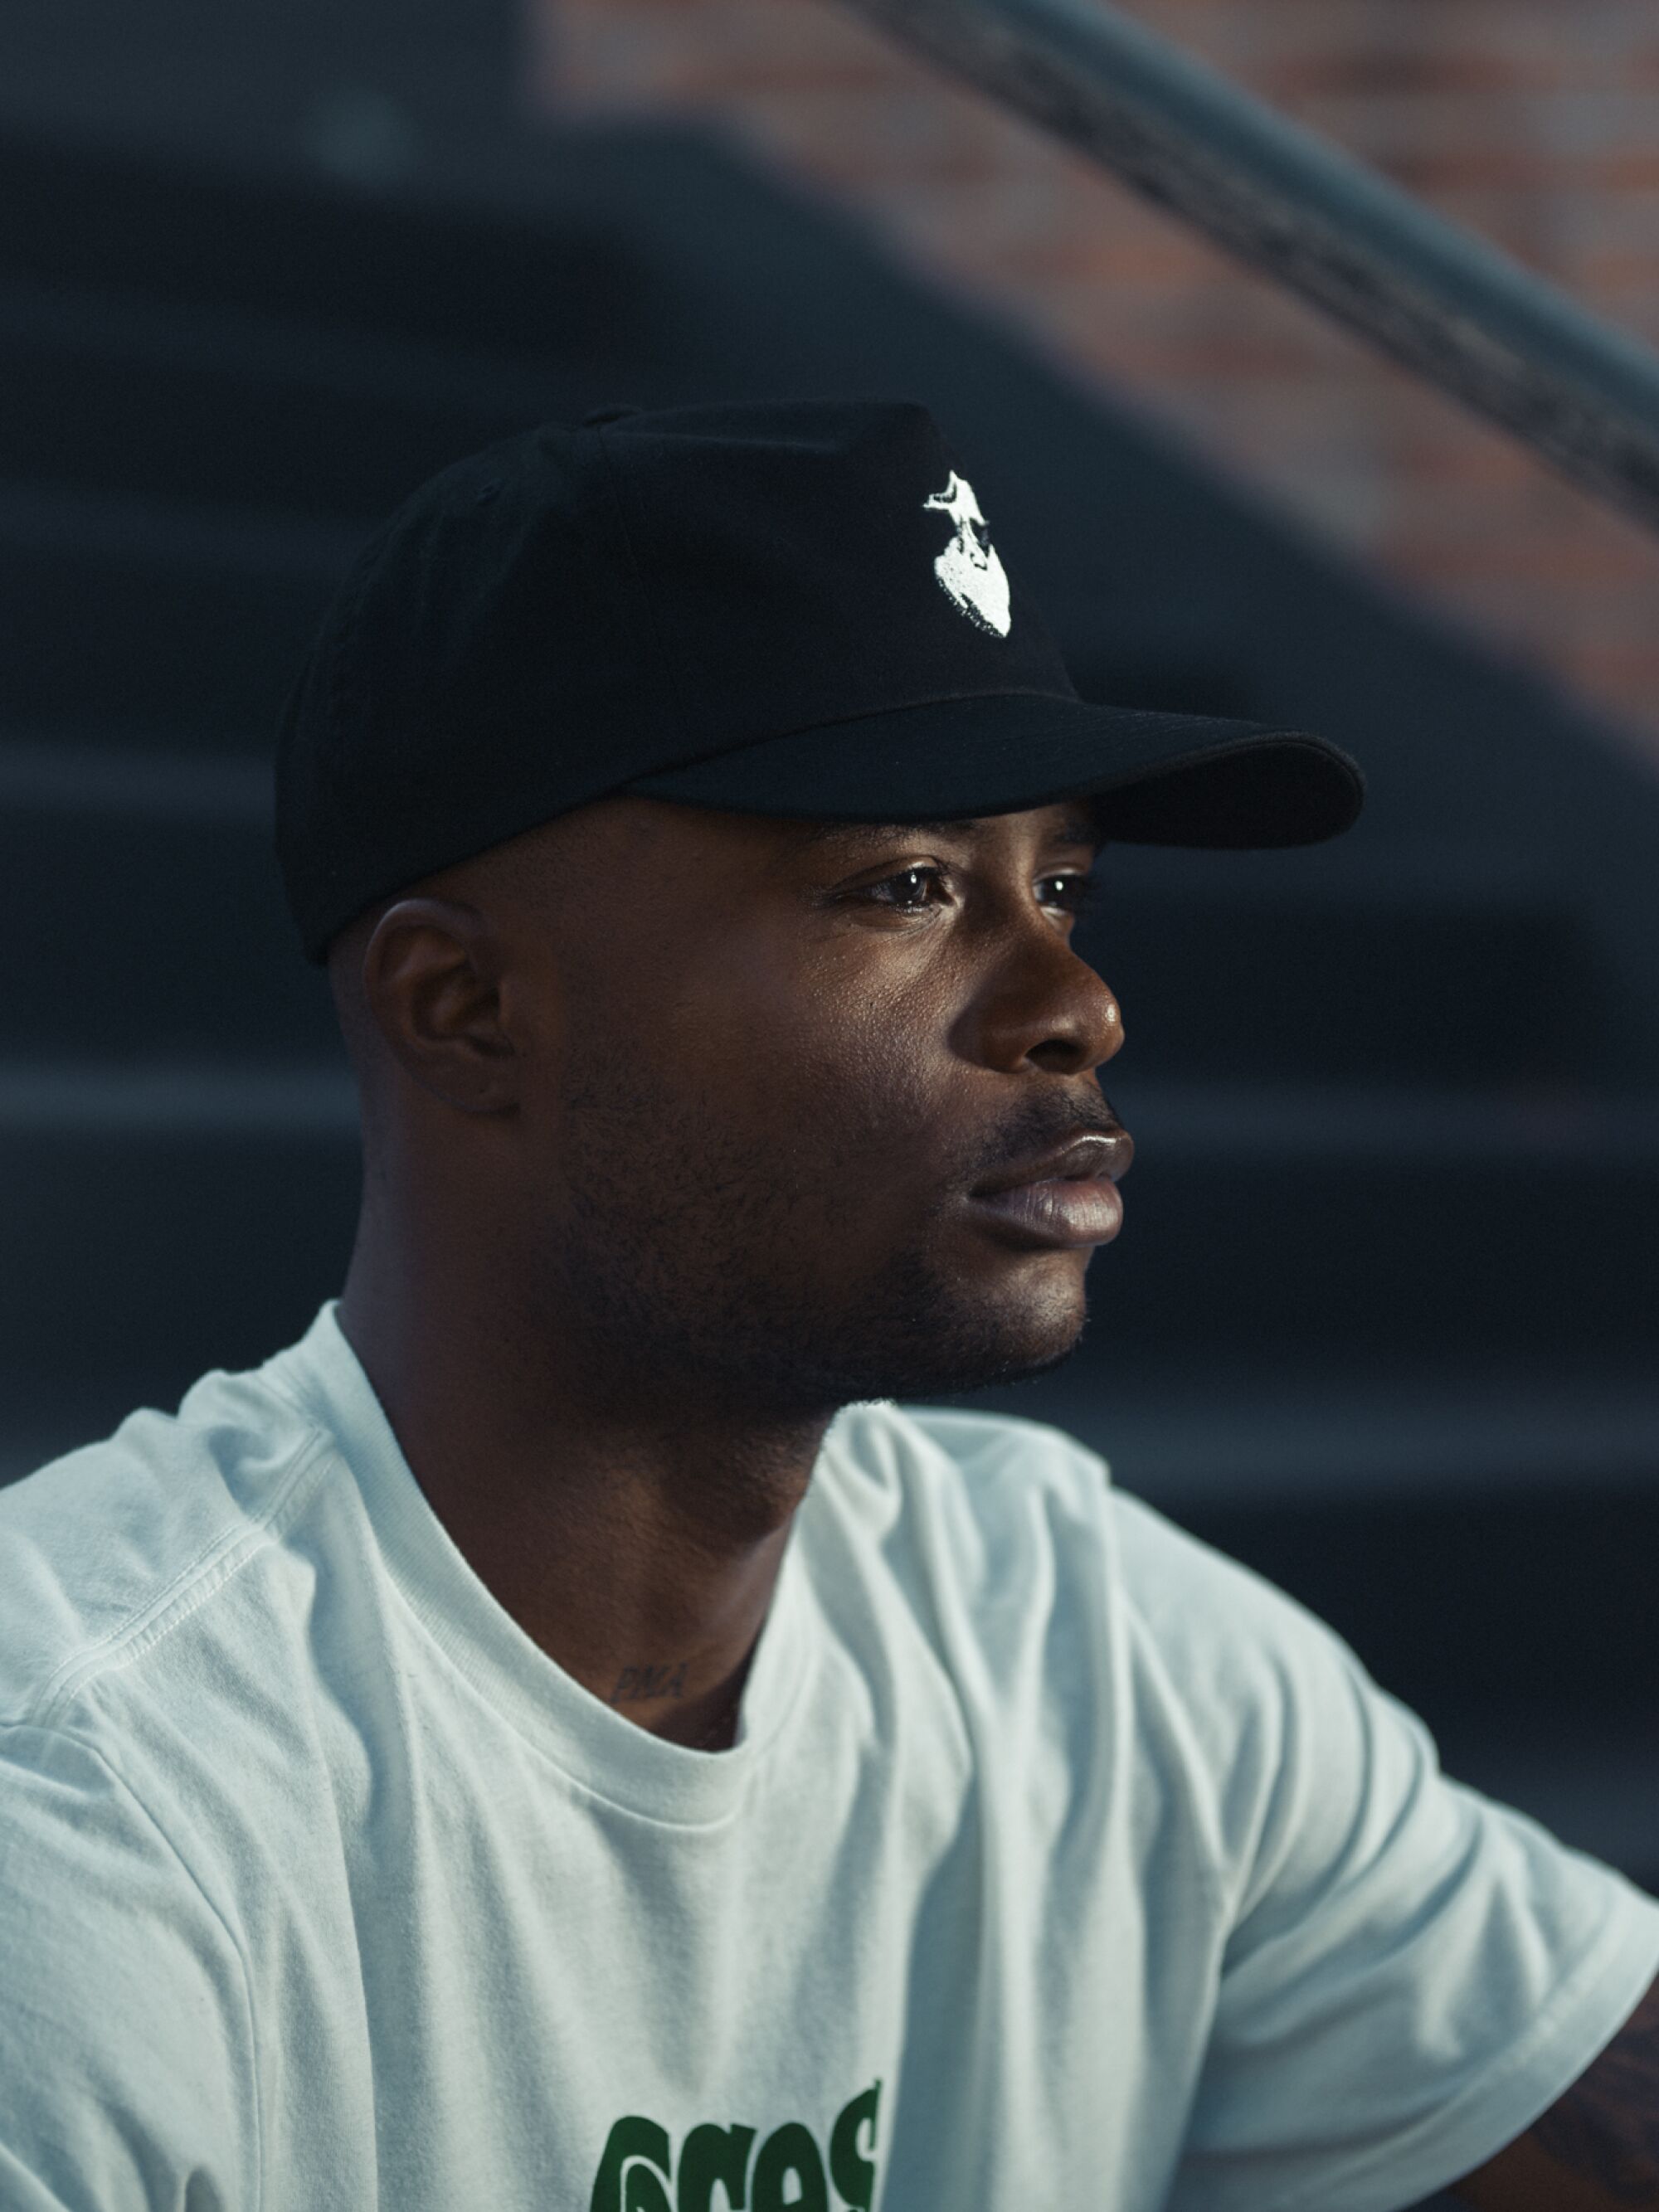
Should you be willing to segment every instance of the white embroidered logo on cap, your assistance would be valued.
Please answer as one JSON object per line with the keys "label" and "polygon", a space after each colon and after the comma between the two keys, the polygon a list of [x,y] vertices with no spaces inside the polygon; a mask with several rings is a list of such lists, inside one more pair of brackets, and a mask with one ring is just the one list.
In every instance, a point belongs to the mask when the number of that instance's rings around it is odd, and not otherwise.
{"label": "white embroidered logo on cap", "polygon": [[948,514],[955,526],[955,535],[933,564],[940,585],[955,605],[976,626],[1001,636],[1007,636],[1011,623],[1009,581],[999,557],[985,533],[985,521],[970,484],[953,471],[944,491],[927,497],[923,508]]}

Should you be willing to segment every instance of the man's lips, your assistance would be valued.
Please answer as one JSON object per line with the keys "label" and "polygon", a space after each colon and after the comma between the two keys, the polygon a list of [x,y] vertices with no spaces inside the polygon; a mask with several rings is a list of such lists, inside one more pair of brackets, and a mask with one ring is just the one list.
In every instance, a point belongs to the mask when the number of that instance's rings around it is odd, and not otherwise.
{"label": "man's lips", "polygon": [[1115,1183],[1133,1162],[1133,1145],[1127,1131],[1115,1123],[1106,1129],[1079,1133],[1040,1156],[985,1180],[968,1194],[975,1212],[990,1218],[1016,1242],[1029,1248],[1076,1248],[1106,1243],[1116,1236],[1122,1222],[1122,1202]]}

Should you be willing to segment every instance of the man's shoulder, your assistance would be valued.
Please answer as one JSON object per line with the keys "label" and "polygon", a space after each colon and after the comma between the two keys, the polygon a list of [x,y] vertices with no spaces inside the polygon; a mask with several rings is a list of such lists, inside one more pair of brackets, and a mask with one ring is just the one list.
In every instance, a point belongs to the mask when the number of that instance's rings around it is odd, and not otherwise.
{"label": "man's shoulder", "polygon": [[958,1569],[978,1559],[987,1589],[1006,1589],[1021,1559],[1047,1579],[1038,1559],[1064,1557],[1079,1595],[1112,1605],[1138,1657],[1167,1668],[1217,1708],[1240,1694],[1281,1695],[1310,1673],[1322,1680],[1352,1660],[1334,1632],[1285,1592],[1116,1485],[1103,1457],[1061,1427],[1007,1413],[872,1401],[844,1409],[830,1437],[842,1498],[852,1498],[867,1523],[909,1522],[940,1532]]}
{"label": "man's shoulder", "polygon": [[917,1599],[924,1586],[949,1588],[975,1614],[981,1603],[1006,1607],[1023,1589],[1036,1595],[1053,1583],[1055,1563],[1064,1559],[1066,1585],[1079,1603],[1097,1604],[1111,1574],[1108,1471],[1100,1457],[1059,1427],[1004,1413],[876,1401],[845,1407],[829,1435],[821,1470],[819,1515],[833,1514],[869,1572],[892,1577]]}
{"label": "man's shoulder", "polygon": [[194,1384],[173,1413],[145,1407],[131,1413],[111,1435],[65,1454],[0,1491],[0,1559],[4,1559],[5,1602],[0,1608],[0,1720],[52,1725],[76,1695],[104,1673],[128,1668],[220,1589],[269,1541],[307,1470],[326,1455],[327,1436],[258,1371],[212,1371]]}
{"label": "man's shoulder", "polygon": [[1110,1481],[1105,1461],[1059,1426],[1000,1412],[872,1401],[844,1407],[830,1431],[828,1446],[836,1462],[887,1491],[933,1495],[969,1511],[990,1509],[1010,1494],[1057,1491],[1085,1499],[1097,1499]]}

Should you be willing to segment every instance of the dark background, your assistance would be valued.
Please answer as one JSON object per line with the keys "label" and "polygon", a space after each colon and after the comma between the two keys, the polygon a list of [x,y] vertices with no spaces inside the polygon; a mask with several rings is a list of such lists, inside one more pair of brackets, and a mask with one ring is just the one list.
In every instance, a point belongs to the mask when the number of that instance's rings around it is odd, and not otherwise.
{"label": "dark background", "polygon": [[501,434],[605,402],[869,391],[925,398],[966,456],[1001,549],[1049,612],[1085,694],[1311,726],[1358,753],[1372,782],[1364,822],[1328,850],[1229,856],[1113,851],[1087,947],[1124,1002],[1130,1040],[1109,1089],[1139,1141],[1124,1235],[1091,1268],[1091,1328],[1066,1369],[1000,1401],[1070,1427],[1110,1457],[1119,1480],[1309,1601],[1435,1729],[1448,1767],[1659,1888],[1654,1566],[1659,1550],[1659,790],[1585,714],[1304,539],[1117,404],[893,264],[859,226],[705,135],[653,125],[533,126],[518,114],[518,23],[504,6],[12,0],[0,27],[0,819],[11,958],[0,1015],[0,1479],[106,1430],[136,1402],[170,1404],[205,1367],[254,1363],[300,1333],[341,1279],[356,1196],[356,1121],[324,986],[293,945],[269,854],[269,756],[274,714],[332,581],[376,519],[431,470]]}

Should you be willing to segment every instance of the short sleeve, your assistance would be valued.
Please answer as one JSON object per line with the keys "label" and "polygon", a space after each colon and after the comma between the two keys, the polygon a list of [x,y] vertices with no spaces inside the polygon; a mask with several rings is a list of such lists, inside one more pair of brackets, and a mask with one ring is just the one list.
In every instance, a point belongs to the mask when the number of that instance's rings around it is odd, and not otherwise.
{"label": "short sleeve", "polygon": [[0,1724],[0,2202],[11,2212],[253,2212],[258,2203],[258,2112],[245,1974],[228,1932],[154,1821],[94,1750],[75,1737],[23,1725]]}
{"label": "short sleeve", "polygon": [[1531,1821],[1446,1778],[1423,1723],[1376,1686],[1341,1641],[1288,1597],[1121,1495],[1115,1504],[1124,1584],[1146,1667],[1159,1674],[1164,1709],[1180,1717],[1152,1755],[1178,1763],[1208,1842],[1224,1918],[1212,2009],[1182,2161],[1166,2212],[1397,2212],[1474,2169],[1530,2126],[1614,2036],[1659,1970],[1659,1906],[1610,1869],[1561,1844]]}

